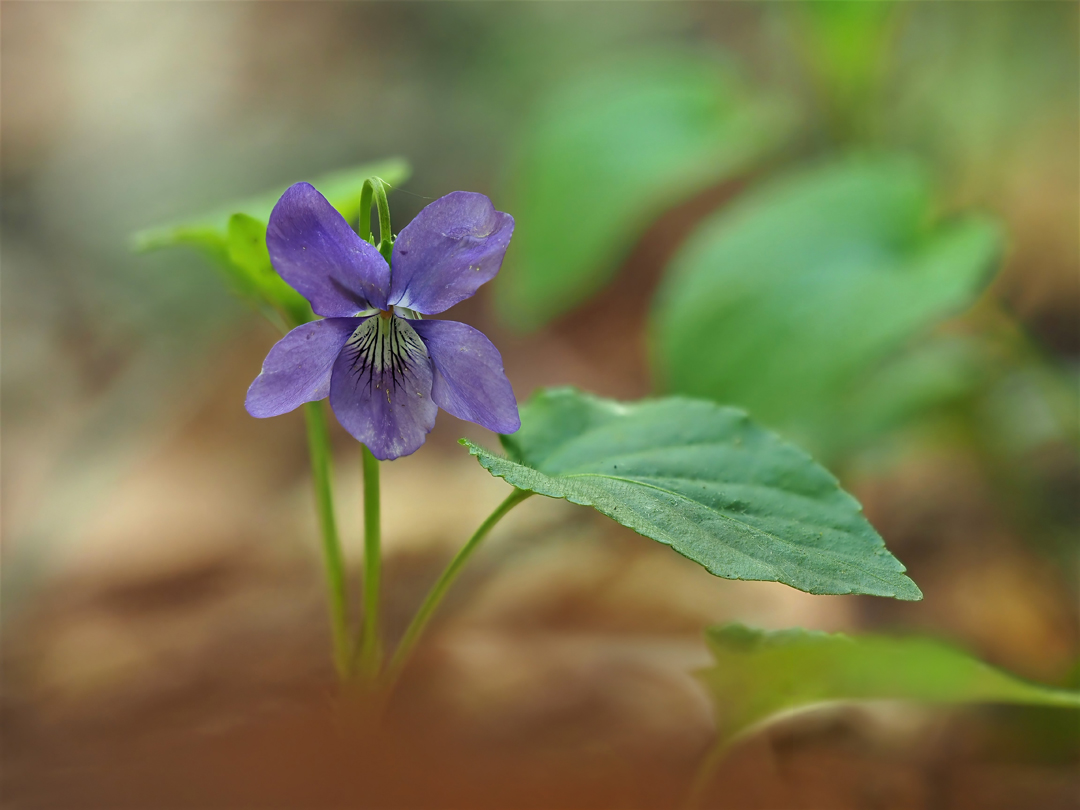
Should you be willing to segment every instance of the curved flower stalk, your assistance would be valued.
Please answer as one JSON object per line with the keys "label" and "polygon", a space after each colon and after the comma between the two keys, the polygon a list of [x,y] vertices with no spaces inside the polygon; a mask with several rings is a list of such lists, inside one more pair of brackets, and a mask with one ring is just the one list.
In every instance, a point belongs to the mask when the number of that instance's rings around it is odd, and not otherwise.
{"label": "curved flower stalk", "polygon": [[457,191],[428,204],[391,244],[377,247],[360,237],[312,185],[300,182],[286,190],[270,215],[266,242],[275,271],[308,300],[321,319],[294,328],[272,348],[247,394],[246,409],[259,419],[284,414],[305,403],[327,398],[341,425],[379,460],[394,459],[418,450],[433,427],[438,408],[499,433],[514,433],[520,426],[517,404],[498,351],[481,332],[461,322],[424,320],[421,316],[438,314],[467,298],[498,273],[515,225],[512,216],[497,211],[484,194]]}

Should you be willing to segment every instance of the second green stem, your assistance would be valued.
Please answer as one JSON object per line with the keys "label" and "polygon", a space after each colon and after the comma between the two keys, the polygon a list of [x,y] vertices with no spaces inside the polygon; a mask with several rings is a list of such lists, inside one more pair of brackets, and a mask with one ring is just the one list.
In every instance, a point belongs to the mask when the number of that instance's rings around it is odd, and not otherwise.
{"label": "second green stem", "polygon": [[383,651],[380,629],[381,532],[380,485],[378,461],[366,446],[362,446],[364,513],[363,619],[360,639],[359,658],[359,673],[362,678],[373,681],[377,677],[381,667]]}
{"label": "second green stem", "polygon": [[349,639],[345,567],[335,519],[332,490],[329,436],[323,402],[311,402],[304,405],[307,426],[317,510],[321,531],[323,550],[323,558],[328,586],[329,606],[335,665],[342,680],[347,677],[349,666]]}
{"label": "second green stem", "polygon": [[534,493],[516,488],[481,525],[454,557],[430,591],[402,637],[387,670],[384,683],[387,693],[392,689],[418,640],[442,599],[467,561],[493,527],[515,506]]}

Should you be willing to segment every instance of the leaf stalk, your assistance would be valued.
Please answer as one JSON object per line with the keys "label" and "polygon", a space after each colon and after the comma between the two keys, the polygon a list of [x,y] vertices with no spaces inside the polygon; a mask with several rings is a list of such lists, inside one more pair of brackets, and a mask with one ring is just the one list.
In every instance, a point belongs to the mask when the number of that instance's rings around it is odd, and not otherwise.
{"label": "leaf stalk", "polygon": [[490,514],[453,558],[429,592],[405,632],[388,666],[384,680],[385,693],[392,691],[420,637],[438,606],[466,563],[488,534],[510,510],[533,494],[530,490],[516,489]]}

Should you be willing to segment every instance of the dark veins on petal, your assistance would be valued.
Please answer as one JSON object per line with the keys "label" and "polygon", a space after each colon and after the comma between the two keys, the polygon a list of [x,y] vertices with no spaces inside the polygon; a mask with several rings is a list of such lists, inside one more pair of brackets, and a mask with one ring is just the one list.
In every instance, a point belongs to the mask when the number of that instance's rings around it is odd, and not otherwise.
{"label": "dark veins on petal", "polygon": [[387,402],[391,401],[391,392],[406,384],[410,363],[426,356],[426,349],[416,332],[398,318],[378,315],[364,321],[347,343],[343,350],[351,357],[350,370],[356,379],[357,388],[372,398],[375,390],[385,387]]}
{"label": "dark veins on petal", "polygon": [[357,328],[338,356],[332,372],[330,391],[330,403],[338,420],[350,435],[368,446],[377,459],[392,459],[415,452],[434,425],[437,407],[431,398],[432,366],[426,347],[421,339],[406,321],[381,314],[368,318]]}

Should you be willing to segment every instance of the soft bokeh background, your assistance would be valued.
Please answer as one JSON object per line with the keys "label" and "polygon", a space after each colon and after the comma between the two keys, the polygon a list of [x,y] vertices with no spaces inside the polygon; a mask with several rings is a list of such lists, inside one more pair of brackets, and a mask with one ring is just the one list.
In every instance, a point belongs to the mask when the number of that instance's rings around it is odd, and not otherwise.
{"label": "soft bokeh background", "polygon": [[[3,621],[5,792],[15,807],[226,806],[671,807],[712,734],[708,702],[688,672],[708,662],[700,630],[728,619],[769,627],[928,632],[1027,677],[1062,686],[1077,683],[1077,363],[1080,358],[1080,136],[1077,8],[1073,4],[293,3],[4,3],[2,10]],[[538,386],[571,383],[606,396],[636,398],[680,383],[661,347],[655,291],[666,288],[686,237],[771,179],[855,154],[902,153],[931,179],[930,215],[989,214],[1003,233],[1003,259],[960,309],[928,322],[904,345],[963,345],[962,358],[901,379],[901,390],[943,377],[920,406],[838,440],[821,425],[785,421],[799,391],[746,395],[763,420],[815,448],[865,504],[869,517],[927,595],[923,603],[804,595],[781,585],[722,581],[651,541],[565,503],[531,499],[502,524],[445,605],[376,745],[336,713],[301,415],[256,422],[241,403],[276,332],[229,294],[211,263],[185,249],[133,255],[131,232],[352,164],[403,156],[414,171],[390,199],[397,229],[430,200],[454,189],[482,190],[520,222],[502,278],[449,314],[483,328],[500,348],[519,399]],[[1001,709],[952,714],[877,707],[779,725],[734,751],[709,802],[724,807],[1069,807],[1076,797],[1077,715]],[[462,434],[493,447],[495,437],[443,414],[426,447],[384,470],[388,633],[396,633],[450,554],[505,493],[454,441]],[[356,444],[336,431],[338,508],[353,567],[359,552],[359,462]],[[685,61],[720,60],[722,100],[680,120],[681,100],[715,92]],[[713,396],[736,402],[742,390],[730,381]],[[783,330],[757,347],[783,349]],[[863,412],[844,399],[834,413]]]}

